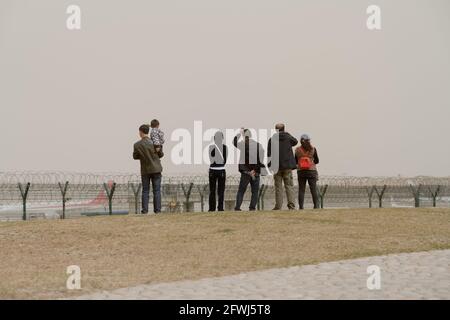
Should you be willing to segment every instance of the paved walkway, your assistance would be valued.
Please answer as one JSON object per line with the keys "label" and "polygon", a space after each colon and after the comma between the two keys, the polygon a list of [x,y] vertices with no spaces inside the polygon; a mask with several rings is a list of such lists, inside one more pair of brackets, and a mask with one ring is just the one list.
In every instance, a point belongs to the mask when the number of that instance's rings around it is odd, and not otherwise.
{"label": "paved walkway", "polygon": [[[265,270],[215,278],[209,278],[193,281],[183,281],[168,283],[152,284],[114,290],[109,292],[101,292],[79,297],[81,299],[450,299],[450,250],[435,251],[381,256],[295,267]],[[377,265],[380,269],[380,280],[381,288],[377,290],[368,290],[367,285],[368,276],[367,267],[371,265]]]}

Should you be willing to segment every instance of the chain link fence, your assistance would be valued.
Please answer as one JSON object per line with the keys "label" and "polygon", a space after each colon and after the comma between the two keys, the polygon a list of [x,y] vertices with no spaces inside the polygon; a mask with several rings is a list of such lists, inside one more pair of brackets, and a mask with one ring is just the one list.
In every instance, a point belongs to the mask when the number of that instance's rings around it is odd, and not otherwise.
{"label": "chain link fence", "polygon": [[[0,220],[23,220],[43,218],[67,218],[83,216],[133,214],[140,212],[141,185],[139,175],[126,173],[81,173],[59,172],[0,172]],[[450,207],[450,177],[416,177],[412,178],[396,177],[369,177],[323,176],[319,179],[319,195],[322,208],[405,207]],[[162,185],[162,200],[163,212],[198,212],[207,211],[209,194],[208,175],[191,175],[163,176]],[[275,196],[272,176],[263,176],[261,180],[258,204],[258,210],[269,210],[273,208]],[[239,182],[239,175],[229,175],[226,180],[225,203],[225,210],[233,210]],[[312,201],[308,188],[305,201],[306,207],[312,207]],[[243,209],[250,202],[250,189],[245,194]],[[150,203],[153,197],[150,191]]]}

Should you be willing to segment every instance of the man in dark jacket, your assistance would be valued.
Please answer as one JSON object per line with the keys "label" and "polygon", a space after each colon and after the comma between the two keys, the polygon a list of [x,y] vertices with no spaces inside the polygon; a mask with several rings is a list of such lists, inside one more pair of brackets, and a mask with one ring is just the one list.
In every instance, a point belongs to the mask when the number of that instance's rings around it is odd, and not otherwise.
{"label": "man in dark jacket", "polygon": [[[238,167],[241,174],[236,200],[235,211],[241,211],[241,207],[248,184],[251,184],[251,200],[249,208],[250,211],[255,211],[257,203],[260,181],[261,169],[265,167],[262,161],[264,158],[264,150],[261,145],[261,144],[252,139],[250,130],[246,129],[242,129],[242,132],[234,137],[233,144],[240,152],[239,167]],[[243,136],[242,140],[239,139]]]}
{"label": "man in dark jacket", "polygon": [[292,148],[298,144],[298,140],[287,132],[285,132],[285,125],[280,123],[275,126],[277,132],[268,140],[268,158],[269,168],[274,175],[275,195],[275,206],[273,210],[279,210],[282,208],[283,200],[283,181],[284,183],[288,204],[288,209],[292,210],[295,209],[295,204],[294,185],[292,172],[297,166]]}
{"label": "man in dark jacket", "polygon": [[226,177],[225,165],[227,160],[228,152],[227,146],[223,142],[224,137],[222,132],[219,131],[214,134],[214,142],[209,148],[210,167],[209,170],[209,188],[210,192],[209,197],[209,212],[214,212],[216,209],[216,188],[217,190],[218,200],[217,207],[218,211],[224,211],[224,196]]}
{"label": "man in dark jacket", "polygon": [[133,159],[140,160],[142,187],[142,209],[141,213],[146,214],[148,213],[149,192],[150,186],[150,182],[151,180],[153,191],[153,199],[154,213],[161,213],[161,184],[162,174],[161,176],[162,168],[160,158],[156,150],[154,145],[148,135],[149,134],[150,126],[145,124],[139,127],[139,135],[142,139],[134,144]]}

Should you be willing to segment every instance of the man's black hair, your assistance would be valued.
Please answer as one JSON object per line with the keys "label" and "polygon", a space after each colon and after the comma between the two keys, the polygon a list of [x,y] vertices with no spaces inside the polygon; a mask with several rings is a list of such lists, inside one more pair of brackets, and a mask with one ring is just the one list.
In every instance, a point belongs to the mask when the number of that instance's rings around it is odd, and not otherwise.
{"label": "man's black hair", "polygon": [[157,119],[153,119],[150,124],[151,128],[157,128],[155,127],[159,126],[159,121]]}
{"label": "man's black hair", "polygon": [[144,124],[139,127],[139,131],[145,134],[148,134],[150,130],[150,128],[148,124]]}

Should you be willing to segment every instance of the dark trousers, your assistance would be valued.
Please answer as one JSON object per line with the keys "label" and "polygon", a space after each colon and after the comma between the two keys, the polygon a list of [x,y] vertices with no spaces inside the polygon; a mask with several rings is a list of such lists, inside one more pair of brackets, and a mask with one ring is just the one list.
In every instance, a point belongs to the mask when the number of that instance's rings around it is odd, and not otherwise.
{"label": "dark trousers", "polygon": [[224,211],[224,196],[225,188],[226,174],[225,170],[216,170],[210,169],[209,172],[209,211],[216,211],[216,194],[217,192],[218,200],[217,207],[218,211]]}
{"label": "dark trousers", "polygon": [[148,213],[149,194],[150,186],[151,181],[153,192],[153,202],[154,212],[157,213],[161,212],[161,183],[162,177],[161,173],[157,173],[153,174],[147,174],[141,176],[142,184],[142,213]]}
{"label": "dark trousers", "polygon": [[297,172],[299,189],[298,194],[299,208],[304,210],[304,201],[306,185],[307,181],[311,192],[314,205],[314,209],[319,209],[319,199],[317,190],[317,186],[318,176],[317,171],[309,170],[298,170]]}
{"label": "dark trousers", "polygon": [[248,184],[252,185],[251,186],[251,200],[249,208],[251,210],[255,210],[257,205],[259,188],[260,182],[260,177],[256,175],[253,179],[250,175],[245,173],[241,173],[241,175],[237,194],[236,201],[235,210],[240,210],[243,200]]}

